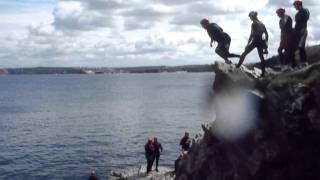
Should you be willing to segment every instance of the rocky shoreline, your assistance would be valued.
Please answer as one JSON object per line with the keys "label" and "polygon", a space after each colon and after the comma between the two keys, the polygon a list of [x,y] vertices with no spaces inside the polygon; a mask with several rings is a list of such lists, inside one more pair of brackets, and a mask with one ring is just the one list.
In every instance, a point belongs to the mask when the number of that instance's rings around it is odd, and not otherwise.
{"label": "rocky shoreline", "polygon": [[152,171],[148,174],[146,174],[146,166],[141,166],[143,165],[136,167],[128,168],[124,170],[113,171],[111,172],[109,178],[108,176],[108,180],[173,180],[174,178],[174,174],[172,169],[165,167],[159,167],[159,172],[155,171]]}

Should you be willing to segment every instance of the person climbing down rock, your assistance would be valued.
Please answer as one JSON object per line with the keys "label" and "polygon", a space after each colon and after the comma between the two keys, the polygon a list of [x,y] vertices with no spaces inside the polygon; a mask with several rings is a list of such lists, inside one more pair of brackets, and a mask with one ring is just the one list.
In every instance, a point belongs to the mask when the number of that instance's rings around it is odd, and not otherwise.
{"label": "person climbing down rock", "polygon": [[218,43],[218,44],[215,50],[216,53],[225,60],[226,63],[231,64],[233,63],[227,58],[238,57],[239,59],[240,55],[234,54],[229,52],[230,45],[231,43],[231,39],[229,35],[223,31],[223,30],[218,24],[214,23],[210,23],[208,19],[205,18],[200,21],[201,26],[205,29],[206,29],[211,40],[210,43],[210,47],[212,47],[213,40],[214,41]]}
{"label": "person climbing down rock", "polygon": [[[239,68],[243,62],[247,54],[248,54],[255,48],[257,48],[261,63],[261,67],[262,71],[261,77],[264,77],[265,73],[265,60],[263,56],[263,54],[269,52],[267,51],[268,45],[267,47],[268,38],[268,34],[267,30],[265,26],[258,18],[258,13],[255,11],[251,11],[249,14],[249,18],[252,20],[251,31],[247,45],[244,52],[242,53],[239,61],[236,67]],[[263,39],[263,34],[265,35],[265,39]]]}
{"label": "person climbing down rock", "polygon": [[290,63],[292,67],[296,66],[296,64],[294,58],[294,45],[292,45],[293,41],[293,33],[292,22],[292,18],[286,14],[285,13],[285,9],[281,8],[280,8],[275,11],[280,19],[279,22],[279,26],[281,31],[280,40],[280,44],[278,49],[279,59],[281,64],[284,65],[288,64]]}

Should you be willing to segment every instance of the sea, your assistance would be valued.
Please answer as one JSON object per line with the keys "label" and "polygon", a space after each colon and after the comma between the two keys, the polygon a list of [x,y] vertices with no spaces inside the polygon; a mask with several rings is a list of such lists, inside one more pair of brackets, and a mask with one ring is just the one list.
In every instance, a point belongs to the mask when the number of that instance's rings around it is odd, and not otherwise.
{"label": "sea", "polygon": [[180,150],[179,141],[187,130],[191,137],[202,133],[201,124],[208,122],[211,116],[208,100],[214,77],[214,73],[151,73],[144,74],[59,75],[6,75],[0,76],[0,179],[17,180],[49,180],[54,179],[79,180],[88,178],[91,171],[95,171],[99,179],[107,179],[111,171],[146,164],[144,153],[144,146],[148,138],[156,136],[164,149],[159,164],[172,168]]}

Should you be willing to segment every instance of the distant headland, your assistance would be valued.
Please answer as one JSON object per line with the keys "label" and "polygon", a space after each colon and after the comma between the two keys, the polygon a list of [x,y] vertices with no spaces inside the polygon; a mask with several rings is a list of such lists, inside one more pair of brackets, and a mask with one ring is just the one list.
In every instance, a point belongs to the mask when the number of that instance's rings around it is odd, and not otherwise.
{"label": "distant headland", "polygon": [[87,67],[45,67],[23,68],[16,68],[0,69],[0,74],[11,74],[15,75],[24,74],[101,74],[124,73],[164,73],[169,72],[167,73],[190,72],[213,72],[211,65],[186,65],[184,66],[156,66],[134,67],[115,68],[101,67],[97,67],[93,68]]}

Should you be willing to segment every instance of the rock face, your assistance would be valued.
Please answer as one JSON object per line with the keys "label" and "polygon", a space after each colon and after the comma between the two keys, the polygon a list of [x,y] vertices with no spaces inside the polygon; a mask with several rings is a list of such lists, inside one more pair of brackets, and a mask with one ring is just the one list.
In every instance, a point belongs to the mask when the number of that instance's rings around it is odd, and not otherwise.
{"label": "rock face", "polygon": [[[216,63],[214,67],[216,78],[213,86],[214,96],[212,99],[215,109],[217,109],[215,121],[207,125],[203,125],[204,134],[202,138],[193,144],[187,156],[182,159],[177,167],[176,180],[282,180],[296,180],[307,179],[320,180],[320,63],[311,65],[299,70],[286,72],[285,73],[270,71],[268,77],[264,79],[257,79],[255,74],[246,69],[236,69],[231,65],[222,64]],[[254,109],[255,115],[249,116],[253,121],[244,121],[237,124],[230,129],[224,130],[222,124],[229,119],[233,119],[234,110],[231,104],[226,103],[225,106],[221,107],[221,102],[219,97],[234,97],[235,92],[239,94],[240,92],[247,95],[257,103],[247,105],[249,110]],[[251,122],[253,123],[241,133],[235,134],[237,136],[229,136],[223,133],[233,130],[236,132],[241,124],[247,124]]]}

